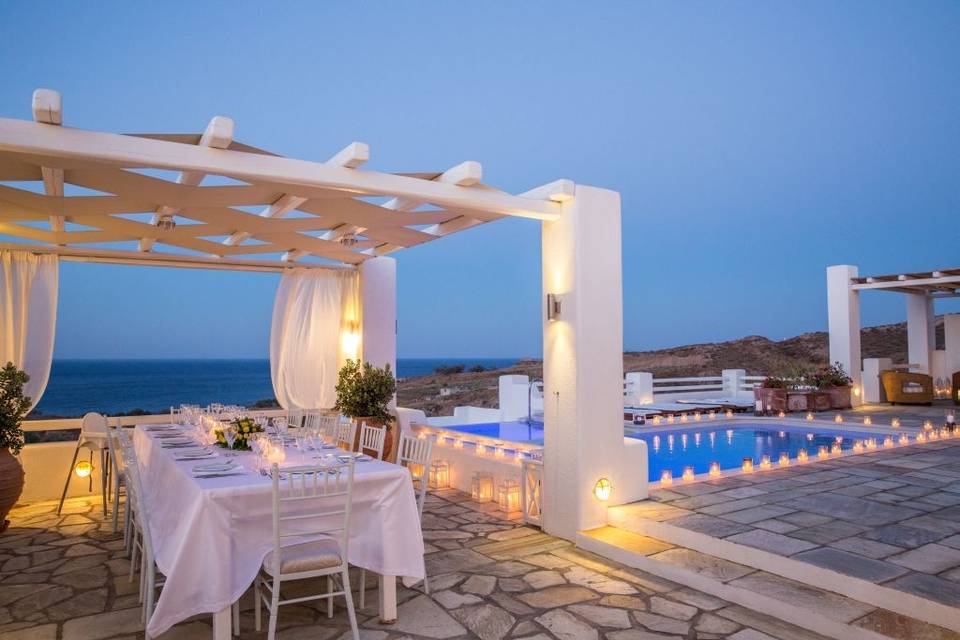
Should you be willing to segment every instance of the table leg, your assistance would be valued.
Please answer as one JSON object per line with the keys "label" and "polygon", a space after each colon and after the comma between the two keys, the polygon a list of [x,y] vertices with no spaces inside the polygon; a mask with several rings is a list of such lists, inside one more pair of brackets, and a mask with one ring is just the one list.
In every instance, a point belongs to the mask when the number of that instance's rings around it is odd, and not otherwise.
{"label": "table leg", "polygon": [[228,606],[214,613],[213,618],[213,640],[231,640],[231,607]]}
{"label": "table leg", "polygon": [[388,574],[379,576],[379,590],[380,622],[383,624],[392,624],[396,622],[397,618],[396,577]]}

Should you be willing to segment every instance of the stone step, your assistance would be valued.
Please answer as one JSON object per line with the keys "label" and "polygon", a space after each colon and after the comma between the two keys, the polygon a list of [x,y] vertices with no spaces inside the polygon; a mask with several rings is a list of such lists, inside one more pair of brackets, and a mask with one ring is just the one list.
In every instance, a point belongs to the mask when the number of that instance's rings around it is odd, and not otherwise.
{"label": "stone step", "polygon": [[674,516],[668,511],[677,508],[649,501],[608,508],[608,521],[611,526],[642,536],[647,536],[721,559],[740,564],[788,579],[809,587],[831,592],[900,616],[950,630],[955,634],[949,637],[960,639],[960,609],[915,594],[902,591],[807,562],[670,524],[668,520]]}
{"label": "stone step", "polygon": [[746,615],[770,616],[824,637],[844,640],[958,640],[960,633],[822,589],[719,557],[612,526],[607,526],[579,533],[577,543],[580,547],[630,566],[726,600],[755,613]]}

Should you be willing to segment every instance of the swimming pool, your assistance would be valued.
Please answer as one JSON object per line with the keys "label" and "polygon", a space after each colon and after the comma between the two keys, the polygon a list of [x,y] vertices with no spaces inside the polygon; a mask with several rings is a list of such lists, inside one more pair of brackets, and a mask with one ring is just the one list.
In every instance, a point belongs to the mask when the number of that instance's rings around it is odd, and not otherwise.
{"label": "swimming pool", "polygon": [[452,426],[448,427],[450,430],[497,440],[535,444],[543,445],[544,439],[543,423],[535,421],[529,423],[517,421],[510,422],[482,423]]}
{"label": "swimming pool", "polygon": [[[741,424],[729,424],[723,428],[699,429],[689,427],[647,428],[626,436],[643,440],[647,443],[649,460],[648,477],[650,481],[660,481],[664,470],[669,470],[673,478],[680,478],[686,467],[692,467],[695,474],[708,473],[712,462],[717,462],[723,471],[741,469],[744,459],[749,457],[757,466],[766,455],[775,466],[783,452],[794,462],[800,450],[805,449],[811,461],[816,459],[820,447],[832,448],[838,444],[842,452],[853,450],[855,443],[863,443],[868,439],[875,439],[877,446],[882,448],[884,438],[890,433],[844,431],[819,425],[806,427],[770,425],[756,426]],[[449,430],[496,440],[542,445],[544,441],[543,423],[514,421],[450,426]]]}
{"label": "swimming pool", "polygon": [[831,448],[838,443],[842,452],[853,449],[855,443],[862,443],[872,438],[880,448],[887,433],[856,433],[819,427],[815,429],[783,426],[767,426],[760,428],[747,425],[732,425],[726,429],[698,430],[657,429],[629,435],[647,442],[649,457],[649,481],[660,481],[663,470],[670,470],[673,478],[681,478],[685,467],[692,466],[695,474],[708,473],[711,462],[718,462],[721,470],[741,469],[744,458],[750,458],[756,466],[765,455],[776,465],[782,453],[787,453],[793,463],[801,449],[805,449],[811,460],[816,460],[820,447]]}

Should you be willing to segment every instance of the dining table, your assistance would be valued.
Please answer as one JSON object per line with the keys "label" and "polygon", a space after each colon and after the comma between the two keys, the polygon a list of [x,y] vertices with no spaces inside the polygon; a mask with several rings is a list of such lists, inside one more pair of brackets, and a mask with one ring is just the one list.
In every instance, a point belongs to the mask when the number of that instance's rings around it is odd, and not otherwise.
{"label": "dining table", "polygon": [[[248,590],[274,544],[272,517],[272,480],[258,456],[248,451],[231,451],[202,444],[191,427],[172,423],[135,426],[133,443],[143,487],[142,506],[158,569],[166,579],[146,628],[147,637],[156,637],[183,620],[205,613],[213,614],[213,640],[226,640],[238,632],[230,608]],[[356,460],[348,545],[348,563],[379,575],[380,622],[390,624],[397,619],[396,582],[399,577],[411,585],[425,578],[424,547],[415,493],[410,473],[405,467],[364,456]],[[322,463],[321,447],[289,443],[282,467]],[[227,460],[235,464],[229,473],[213,474],[196,470],[211,462]]]}

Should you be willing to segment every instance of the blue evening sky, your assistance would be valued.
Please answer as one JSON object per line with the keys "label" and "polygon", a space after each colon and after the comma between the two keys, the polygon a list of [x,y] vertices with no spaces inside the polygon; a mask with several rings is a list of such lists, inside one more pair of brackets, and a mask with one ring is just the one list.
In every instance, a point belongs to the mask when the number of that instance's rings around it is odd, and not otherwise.
{"label": "blue evening sky", "polygon": [[[868,2],[413,3],[3,2],[0,8],[0,116],[30,119],[30,95],[39,86],[63,93],[66,125],[120,132],[197,132],[217,113],[236,119],[238,140],[291,156],[322,161],[354,139],[371,144],[371,168],[382,170],[441,170],[467,159],[483,162],[486,182],[516,193],[561,177],[622,192],[625,349],[646,349],[759,334],[777,338],[826,328],[825,266],[852,262],[868,275],[960,265],[960,4],[953,2]],[[62,265],[56,357],[266,357],[275,275],[66,264]],[[539,226],[530,220],[505,220],[398,254],[400,357],[523,356],[540,354]],[[901,296],[877,293],[864,297],[864,325],[902,321],[906,312]],[[939,304],[938,312],[960,310],[957,304]]]}

